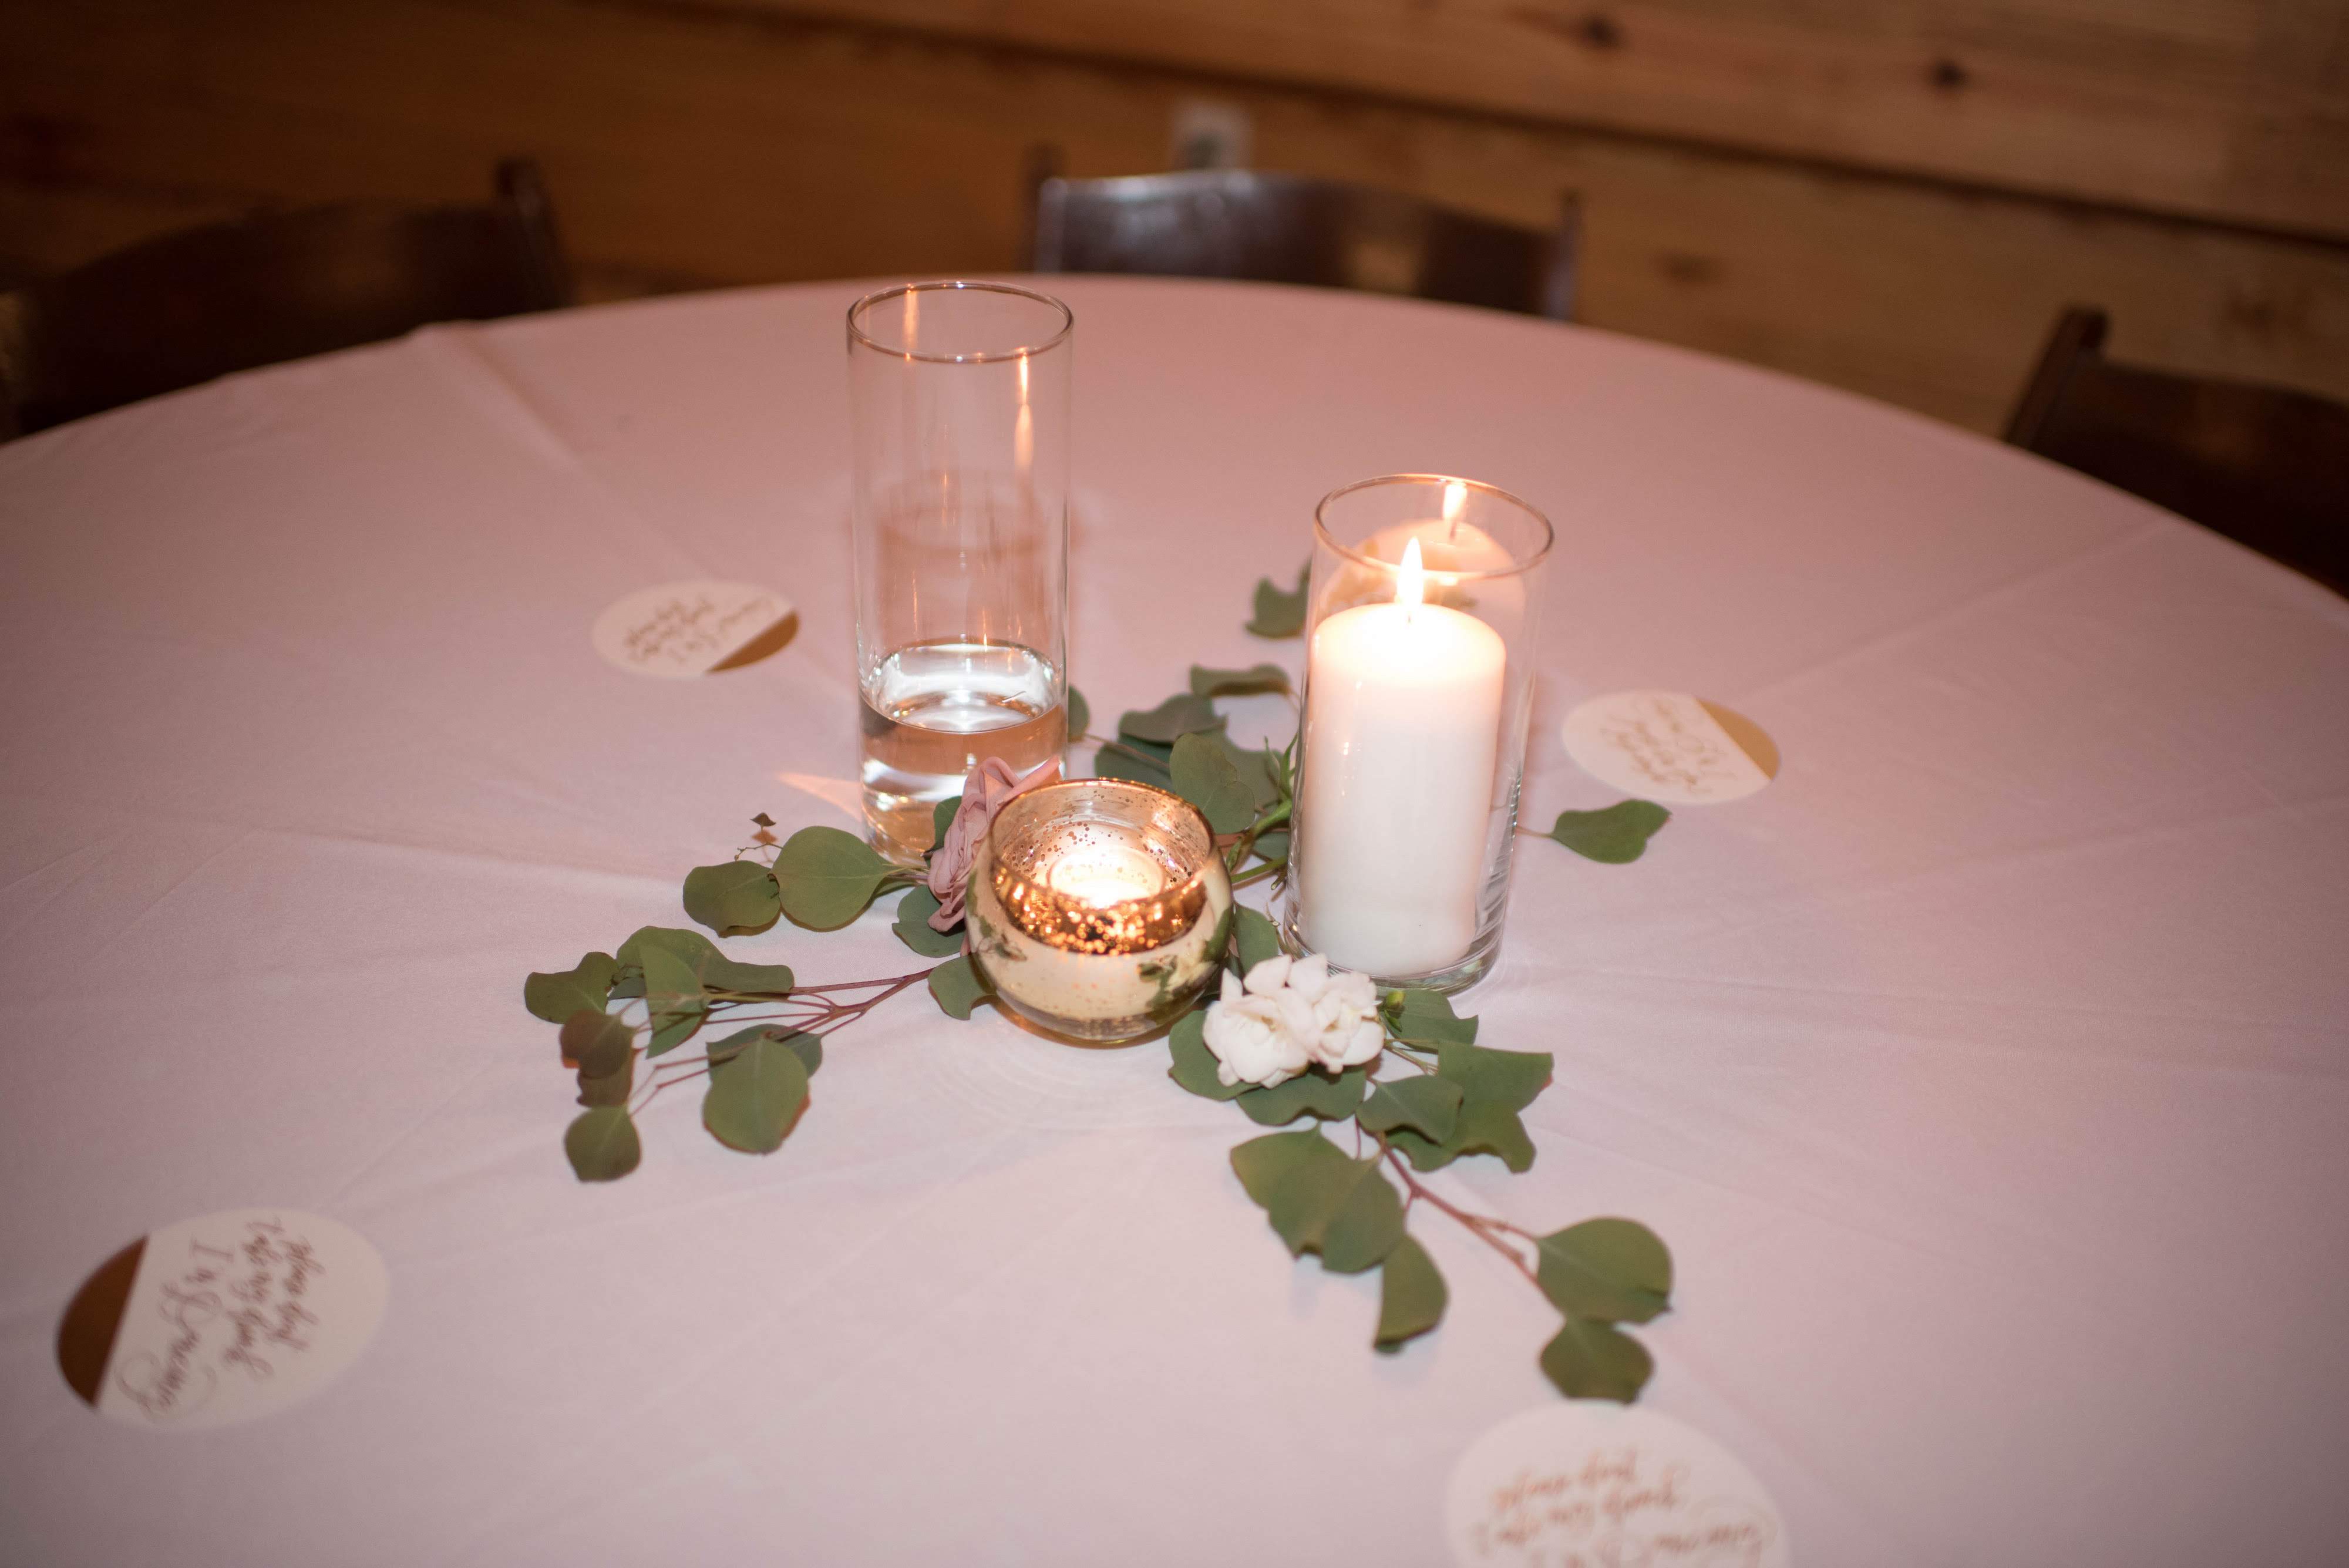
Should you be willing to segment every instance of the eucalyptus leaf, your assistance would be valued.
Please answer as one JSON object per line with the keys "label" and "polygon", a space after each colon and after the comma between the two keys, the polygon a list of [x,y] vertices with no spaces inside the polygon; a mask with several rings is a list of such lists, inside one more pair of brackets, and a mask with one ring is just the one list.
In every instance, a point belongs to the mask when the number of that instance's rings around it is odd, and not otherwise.
{"label": "eucalyptus leaf", "polygon": [[1169,698],[1153,710],[1126,711],[1119,721],[1118,732],[1121,739],[1147,742],[1170,746],[1185,734],[1221,731],[1225,722],[1208,701],[1186,692]]}
{"label": "eucalyptus leaf", "polygon": [[602,1012],[606,1007],[619,965],[612,956],[598,950],[585,954],[574,968],[567,971],[533,972],[525,980],[524,1001],[528,1012],[545,1022],[561,1024],[582,1010]]}
{"label": "eucalyptus leaf", "polygon": [[1123,741],[1103,743],[1097,751],[1092,767],[1096,777],[1128,780],[1171,791],[1174,784],[1168,763],[1172,748],[1141,742]]}
{"label": "eucalyptus leaf", "polygon": [[722,1143],[744,1152],[768,1153],[779,1147],[805,1104],[810,1085],[804,1061],[786,1044],[763,1032],[710,1070],[709,1085],[703,1101],[703,1122],[709,1132]]}
{"label": "eucalyptus leaf", "polygon": [[933,809],[933,848],[944,844],[949,828],[959,811],[963,796],[958,794],[935,804]]}
{"label": "eucalyptus leaf", "polygon": [[1627,864],[1641,857],[1650,838],[1670,820],[1671,814],[1662,806],[1644,800],[1630,799],[1600,810],[1561,812],[1548,836],[1582,857],[1604,864]]}
{"label": "eucalyptus leaf", "polygon": [[774,867],[782,912],[795,923],[817,930],[835,929],[854,920],[873,900],[882,883],[895,868],[861,837],[831,826],[810,826],[794,833],[781,846]]}
{"label": "eucalyptus leaf", "polygon": [[1254,853],[1264,862],[1284,865],[1288,858],[1291,836],[1288,831],[1267,831],[1257,836],[1253,844]]}
{"label": "eucalyptus leaf", "polygon": [[613,995],[643,996],[643,954],[649,949],[659,949],[682,961],[707,988],[754,996],[779,998],[792,991],[795,979],[789,966],[749,964],[730,959],[699,932],[683,929],[646,927],[634,933],[619,949],[620,975]]}
{"label": "eucalyptus leaf", "polygon": [[1474,1041],[1478,1024],[1475,1017],[1464,1019],[1455,1016],[1447,998],[1438,992],[1414,988],[1391,993],[1385,1013],[1390,1033],[1399,1041],[1433,1046],[1446,1043],[1464,1043]]}
{"label": "eucalyptus leaf", "polygon": [[617,1070],[606,1075],[592,1075],[583,1070],[577,1075],[578,1104],[586,1106],[625,1106],[633,1092],[635,1055],[633,1052],[624,1057]]}
{"label": "eucalyptus leaf", "polygon": [[1384,1352],[1397,1351],[1404,1342],[1438,1325],[1447,1304],[1448,1292],[1440,1272],[1421,1244],[1406,1233],[1385,1257],[1381,1269],[1381,1311],[1373,1347]]}
{"label": "eucalyptus leaf", "polygon": [[1192,695],[1205,699],[1217,696],[1287,692],[1291,690],[1291,680],[1287,670],[1278,664],[1264,662],[1245,670],[1222,669],[1195,665],[1190,667],[1189,683]]}
{"label": "eucalyptus leaf", "polygon": [[647,1055],[657,1058],[688,1039],[708,1014],[709,1001],[699,977],[686,961],[666,947],[648,946],[642,952],[646,1001],[653,1031]]}
{"label": "eucalyptus leaf", "polygon": [[945,932],[937,931],[928,921],[940,907],[937,899],[924,884],[909,888],[898,905],[893,929],[905,945],[925,957],[947,957],[962,951],[965,933],[958,928]]}
{"label": "eucalyptus leaf", "polygon": [[683,885],[683,906],[689,918],[721,935],[761,931],[774,924],[781,909],[776,880],[767,867],[755,861],[737,859],[720,864],[696,867],[688,873]]}
{"label": "eucalyptus leaf", "polygon": [[934,999],[948,1016],[966,1021],[969,1019],[975,1007],[993,994],[972,964],[968,954],[963,954],[947,961],[929,971],[927,986]]}
{"label": "eucalyptus leaf", "polygon": [[1340,1273],[1358,1272],[1381,1263],[1406,1236],[1402,1204],[1392,1185],[1381,1174],[1379,1158],[1375,1156],[1358,1161],[1349,1161],[1355,1178],[1346,1198],[1330,1218],[1319,1247],[1325,1269]]}
{"label": "eucalyptus leaf", "polygon": [[1324,1120],[1343,1120],[1354,1115],[1363,1099],[1366,1077],[1363,1067],[1350,1067],[1332,1078],[1313,1067],[1271,1088],[1252,1088],[1237,1098],[1238,1106],[1252,1120],[1262,1126],[1282,1126],[1308,1114]]}
{"label": "eucalyptus leaf", "polygon": [[1235,905],[1238,967],[1243,977],[1257,964],[1281,954],[1282,949],[1277,925],[1267,916],[1245,906]]}
{"label": "eucalyptus leaf", "polygon": [[1568,1397],[1609,1399],[1625,1404],[1633,1401],[1652,1373],[1652,1358],[1639,1342],[1605,1323],[1569,1317],[1539,1355],[1541,1369],[1555,1386]]}
{"label": "eucalyptus leaf", "polygon": [[1310,561],[1300,569],[1294,592],[1284,592],[1268,577],[1260,579],[1254,592],[1254,616],[1245,628],[1250,633],[1270,639],[1301,636],[1306,622]]}
{"label": "eucalyptus leaf", "polygon": [[1262,813],[1283,797],[1282,788],[1276,781],[1276,769],[1271,751],[1264,748],[1246,748],[1230,740],[1227,734],[1217,731],[1212,738],[1232,763],[1249,793],[1257,812]]}
{"label": "eucalyptus leaf", "polygon": [[582,1181],[605,1181],[621,1178],[637,1168],[642,1147],[632,1120],[624,1106],[592,1107],[574,1118],[567,1129],[564,1140],[565,1153],[577,1179]]}
{"label": "eucalyptus leaf", "polygon": [[1378,1263],[1403,1237],[1402,1204],[1392,1187],[1378,1173],[1378,1158],[1351,1160],[1315,1130],[1299,1133],[1269,1135],[1238,1146],[1230,1153],[1234,1168],[1252,1199],[1267,1210],[1268,1220],[1294,1256],[1309,1250],[1321,1253],[1325,1267],[1339,1272],[1356,1272]]}
{"label": "eucalyptus leaf", "polygon": [[1537,1096],[1551,1075],[1553,1062],[1549,1054],[1509,1052],[1454,1041],[1438,1046],[1438,1076],[1460,1085],[1464,1097],[1450,1137],[1438,1141],[1402,1126],[1389,1135],[1391,1143],[1422,1171],[1438,1169],[1464,1153],[1485,1152],[1497,1155],[1512,1171],[1522,1172],[1532,1165],[1536,1151],[1517,1113]]}
{"label": "eucalyptus leaf", "polygon": [[1358,1114],[1357,1119],[1365,1131],[1381,1135],[1403,1127],[1411,1128],[1438,1146],[1452,1138],[1464,1093],[1458,1083],[1436,1075],[1424,1075],[1378,1084]]}
{"label": "eucalyptus leaf", "polygon": [[1178,1085],[1190,1093],[1211,1100],[1228,1101],[1248,1092],[1252,1086],[1242,1081],[1227,1085],[1221,1081],[1219,1061],[1204,1042],[1205,1010],[1194,1010],[1176,1022],[1168,1036],[1171,1062],[1169,1075]]}
{"label": "eucalyptus leaf", "polygon": [[1090,704],[1081,692],[1071,684],[1067,688],[1066,709],[1066,734],[1069,741],[1073,742],[1089,732],[1091,716]]}
{"label": "eucalyptus leaf", "polygon": [[1254,797],[1229,757],[1207,735],[1185,734],[1174,742],[1169,771],[1174,792],[1198,807],[1214,833],[1220,834],[1240,833],[1255,822],[1257,812]]}
{"label": "eucalyptus leaf", "polygon": [[713,1065],[736,1054],[754,1040],[763,1038],[776,1041],[788,1047],[800,1057],[807,1072],[812,1075],[822,1064],[823,1052],[821,1037],[779,1024],[768,1023],[745,1028],[707,1045],[704,1054]]}
{"label": "eucalyptus leaf", "polygon": [[1569,1316],[1617,1322],[1646,1323],[1668,1308],[1672,1272],[1669,1251],[1648,1227],[1626,1219],[1605,1218],[1582,1222],[1541,1238],[1537,1244],[1537,1269],[1540,1286],[1552,1303]]}
{"label": "eucalyptus leaf", "polygon": [[583,1009],[566,1021],[560,1033],[563,1058],[589,1077],[605,1077],[617,1073],[634,1055],[634,1030],[617,1015],[596,1010]]}

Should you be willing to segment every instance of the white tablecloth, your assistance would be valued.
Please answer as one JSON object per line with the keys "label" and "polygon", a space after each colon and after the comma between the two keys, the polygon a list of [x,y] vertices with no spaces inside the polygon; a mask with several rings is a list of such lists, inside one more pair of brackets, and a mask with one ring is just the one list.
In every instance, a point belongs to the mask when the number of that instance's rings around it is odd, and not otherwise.
{"label": "white tablecloth", "polygon": [[[903,998],[834,1041],[801,1127],[771,1158],[719,1148],[684,1089],[647,1112],[643,1168],[613,1187],[575,1183],[559,1147],[574,1090],[519,981],[680,913],[682,871],[731,853],[762,808],[785,830],[847,818],[781,775],[854,776],[841,285],[720,295],[446,329],[171,396],[0,449],[0,997],[7,1010],[0,1558],[28,1563],[1438,1563],[1445,1472],[1478,1433],[1552,1395],[1534,1361],[1556,1314],[1498,1258],[1433,1216],[1417,1223],[1454,1289],[1445,1325],[1392,1359],[1370,1353],[1377,1283],[1290,1262],[1226,1163],[1252,1126],[1168,1082],[1163,1046],[1086,1053]],[[1542,1231],[1602,1213],[1642,1218],[1674,1249],[1677,1311],[1643,1333],[1660,1367],[1645,1398],[1739,1453],[1779,1499],[1806,1564],[2349,1562],[2349,604],[2166,513],[1974,437],[1816,387],[1595,332],[1462,309],[1247,286],[1063,279],[1078,325],[1073,670],[1102,714],[1175,691],[1187,663],[1298,658],[1241,631],[1254,579],[1294,570],[1322,492],[1382,471],[1462,472],[1529,497],[1558,524],[1526,815],[1615,799],[1564,758],[1558,722],[1584,697],[1632,686],[1691,690],[1758,720],[1785,756],[1777,782],[1745,803],[1682,811],[1639,864],[1608,867],[1525,840],[1502,973],[1465,999],[1494,1044],[1556,1053],[1529,1176],[1466,1159],[1440,1189]],[[160,1437],[94,1417],[55,1369],[55,1322],[83,1275],[120,1244],[170,1220],[264,1203],[330,1214],[373,1239],[392,1279],[382,1334],[347,1376],[290,1412],[199,1436]],[[588,625],[635,587],[702,576],[767,583],[800,605],[798,639],[763,664],[693,682],[636,679],[598,661]],[[832,937],[785,928],[728,947],[822,981],[913,968],[880,914]]]}

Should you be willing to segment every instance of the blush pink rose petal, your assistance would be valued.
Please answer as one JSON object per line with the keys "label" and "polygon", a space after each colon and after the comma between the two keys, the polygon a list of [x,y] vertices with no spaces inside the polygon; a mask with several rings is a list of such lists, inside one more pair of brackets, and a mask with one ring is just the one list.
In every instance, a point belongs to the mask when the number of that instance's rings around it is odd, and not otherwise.
{"label": "blush pink rose petal", "polygon": [[947,932],[964,919],[968,875],[978,847],[997,815],[1010,800],[1032,789],[1060,781],[1061,762],[1056,756],[1023,776],[1018,775],[1002,760],[989,757],[972,768],[967,775],[959,807],[929,860],[928,888],[940,905],[927,920],[934,929]]}

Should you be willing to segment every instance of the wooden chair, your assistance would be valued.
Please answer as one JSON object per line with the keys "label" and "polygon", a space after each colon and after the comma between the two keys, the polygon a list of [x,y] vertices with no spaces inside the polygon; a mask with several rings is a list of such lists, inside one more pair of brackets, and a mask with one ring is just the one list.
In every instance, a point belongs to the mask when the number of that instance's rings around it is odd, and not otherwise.
{"label": "wooden chair", "polygon": [[2075,307],[2062,316],[2006,430],[2006,441],[2155,502],[2349,595],[2349,408],[2307,393],[2227,380],[2200,379],[2114,364],[2101,354],[2109,322],[2102,311]]}
{"label": "wooden chair", "polygon": [[485,318],[561,306],[571,299],[568,277],[544,187],[533,163],[517,159],[499,165],[493,203],[415,210],[358,203],[263,216],[168,234],[0,296],[0,437],[31,431],[238,370],[392,337],[431,321]]}
{"label": "wooden chair", "polygon": [[1553,232],[1531,231],[1447,209],[1402,193],[1297,175],[1247,171],[1204,171],[1084,181],[1057,177],[1058,156],[1043,150],[1030,157],[1031,266],[1038,272],[1113,273],[1237,278],[1373,290],[1570,319],[1574,301],[1579,203],[1570,192],[1562,199],[1560,223]]}

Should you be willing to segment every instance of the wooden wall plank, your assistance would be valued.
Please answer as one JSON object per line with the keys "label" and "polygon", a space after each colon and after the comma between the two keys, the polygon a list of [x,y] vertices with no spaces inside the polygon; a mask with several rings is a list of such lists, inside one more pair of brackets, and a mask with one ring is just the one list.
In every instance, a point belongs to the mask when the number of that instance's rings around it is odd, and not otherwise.
{"label": "wooden wall plank", "polygon": [[870,22],[1267,80],[1354,89],[1407,101],[1506,112],[1567,126],[1611,129],[1833,162],[2322,234],[2349,234],[2349,0],[689,0]]}
{"label": "wooden wall plank", "polygon": [[[525,151],[542,160],[589,296],[752,281],[1012,270],[1019,265],[1019,163],[1032,142],[1062,144],[1076,173],[1132,172],[1161,165],[1174,106],[1202,90],[1195,78],[771,16],[540,0],[87,0],[16,25],[0,72],[0,256],[56,267],[161,228],[244,208],[365,196],[421,201],[477,195],[497,156]],[[2279,381],[2349,398],[2349,247],[2290,242],[1589,133],[1260,86],[1223,91],[1255,118],[1260,163],[1399,186],[1526,223],[1547,223],[1561,188],[1586,199],[1585,320],[1843,385],[1980,430],[1995,429],[2061,306],[2079,299],[2114,311],[2116,352],[2189,369]]]}

